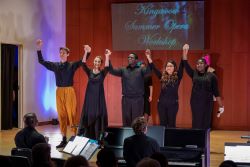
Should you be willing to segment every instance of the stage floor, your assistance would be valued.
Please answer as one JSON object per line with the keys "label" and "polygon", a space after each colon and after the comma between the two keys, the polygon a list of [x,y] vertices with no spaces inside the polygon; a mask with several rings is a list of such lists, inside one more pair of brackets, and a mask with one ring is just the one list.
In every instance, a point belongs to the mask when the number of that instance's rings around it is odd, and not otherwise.
{"label": "stage floor", "polygon": [[[250,131],[230,131],[212,130],[210,134],[210,167],[218,167],[220,163],[224,160],[224,143],[226,142],[245,143],[248,141],[245,139],[241,139],[241,136],[246,135],[250,135]],[[59,126],[53,125],[47,125],[43,126],[38,126],[37,128],[39,132],[48,137],[49,137],[49,142],[51,145],[51,156],[57,158],[61,158],[66,159],[71,156],[70,155],[60,152],[55,148],[60,142],[61,141],[61,137],[60,133]],[[10,155],[10,151],[14,146],[15,148],[14,139],[15,135],[20,129],[15,128],[15,129],[10,130],[6,130],[0,131],[0,154],[3,155]],[[90,162],[92,166],[95,166],[96,156],[95,154],[90,161]],[[70,138],[71,134],[71,133],[67,134]]]}

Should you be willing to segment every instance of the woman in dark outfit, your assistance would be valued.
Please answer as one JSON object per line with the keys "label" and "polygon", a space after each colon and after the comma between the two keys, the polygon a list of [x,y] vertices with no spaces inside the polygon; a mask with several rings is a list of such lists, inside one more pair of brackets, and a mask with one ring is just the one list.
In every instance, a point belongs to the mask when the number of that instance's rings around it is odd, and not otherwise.
{"label": "woman in dark outfit", "polygon": [[161,82],[161,90],[159,99],[158,104],[158,110],[160,121],[160,125],[167,127],[176,127],[176,117],[178,110],[179,106],[178,99],[178,91],[179,85],[183,75],[183,64],[181,60],[178,71],[177,68],[176,61],[170,60],[167,61],[162,72],[154,66],[153,62],[151,58],[148,59],[148,60],[152,69],[157,76]]}
{"label": "woman in dark outfit", "polygon": [[87,74],[88,78],[88,82],[85,95],[85,99],[82,111],[81,119],[78,133],[92,139],[98,139],[100,133],[104,131],[108,124],[108,121],[106,105],[103,82],[108,71],[109,61],[109,55],[112,53],[108,50],[107,49],[105,54],[106,58],[105,63],[105,68],[102,70],[100,69],[102,64],[102,60],[101,56],[99,56],[95,57],[94,62],[94,67],[93,69],[89,69],[86,63],[87,55],[89,52],[90,54],[91,48],[87,45],[84,46],[85,53],[83,59],[83,69],[86,74]]}
{"label": "woman in dark outfit", "polygon": [[198,59],[197,63],[196,64],[196,70],[193,70],[188,63],[187,59],[187,55],[189,47],[186,43],[183,48],[184,51],[183,56],[183,63],[188,75],[192,78],[193,85],[192,88],[191,99],[190,104],[191,102],[192,118],[192,128],[205,129],[209,129],[211,124],[211,120],[213,104],[213,95],[214,95],[219,105],[219,110],[217,116],[218,117],[224,112],[224,108],[219,94],[218,88],[217,79],[214,73],[208,72],[207,71],[207,67],[206,60],[203,58]]}

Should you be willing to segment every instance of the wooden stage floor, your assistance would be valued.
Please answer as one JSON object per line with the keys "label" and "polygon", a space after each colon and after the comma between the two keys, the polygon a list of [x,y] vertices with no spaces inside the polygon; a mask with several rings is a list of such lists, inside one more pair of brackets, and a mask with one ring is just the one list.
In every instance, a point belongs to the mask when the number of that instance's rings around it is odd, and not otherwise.
{"label": "wooden stage floor", "polygon": [[[212,130],[210,134],[210,166],[213,167],[218,167],[221,162],[223,161],[224,157],[224,143],[226,142],[245,143],[248,141],[245,139],[241,139],[241,136],[246,135],[250,135],[250,131],[230,131]],[[55,146],[60,143],[61,139],[60,131],[58,126],[52,125],[46,125],[44,126],[38,126],[37,128],[39,132],[48,137],[49,137],[49,142],[51,145],[51,153],[52,157],[58,158],[62,158],[66,159],[71,156],[60,152],[56,150]],[[15,129],[10,130],[0,131],[0,154],[3,155],[10,155],[10,152],[11,148],[15,147],[14,141],[14,137],[15,135],[20,129],[15,128]],[[95,166],[96,156],[95,154],[92,159],[90,161],[92,166]],[[68,134],[69,137],[72,134]]]}

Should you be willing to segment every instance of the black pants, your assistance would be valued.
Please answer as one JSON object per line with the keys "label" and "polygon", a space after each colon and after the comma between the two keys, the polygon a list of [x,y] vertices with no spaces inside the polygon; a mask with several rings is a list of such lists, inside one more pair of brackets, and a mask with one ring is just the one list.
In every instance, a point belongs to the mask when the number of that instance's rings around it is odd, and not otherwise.
{"label": "black pants", "polygon": [[179,106],[178,101],[175,101],[171,103],[166,103],[166,100],[163,100],[163,99],[158,102],[158,110],[160,121],[160,125],[167,127],[174,127],[172,128],[176,127],[176,117],[178,110]]}
{"label": "black pants", "polygon": [[191,101],[192,119],[192,128],[201,129],[209,129],[211,126],[211,121],[213,105],[213,98],[212,94],[209,94],[204,91],[200,91],[199,93],[192,93],[191,97]]}
{"label": "black pants", "polygon": [[122,99],[122,116],[123,126],[131,126],[132,122],[136,117],[143,116],[144,104],[144,98],[143,96],[135,97],[129,97],[123,96]]}

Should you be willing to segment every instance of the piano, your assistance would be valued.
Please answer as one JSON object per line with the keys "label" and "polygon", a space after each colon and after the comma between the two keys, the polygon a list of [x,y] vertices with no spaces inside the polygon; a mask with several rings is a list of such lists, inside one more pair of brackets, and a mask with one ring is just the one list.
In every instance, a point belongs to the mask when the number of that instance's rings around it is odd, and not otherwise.
{"label": "piano", "polygon": [[[192,166],[199,167],[209,167],[209,150],[210,152],[209,145],[209,136],[210,130],[193,129],[171,128],[166,128],[162,126],[149,126],[148,128],[147,135],[153,138],[157,141],[161,148],[161,152],[167,157],[170,167],[188,167]],[[104,139],[104,146],[114,151],[115,154],[118,161],[118,167],[125,167],[126,163],[123,157],[123,143],[124,139],[133,135],[134,135],[133,129],[130,127],[108,127],[106,130],[107,135]]]}
{"label": "piano", "polygon": [[162,153],[167,157],[168,161],[170,167],[188,167],[192,166],[199,167],[209,167],[210,157],[209,159],[210,146],[209,137],[210,130],[196,129],[171,128],[166,128],[165,130],[165,134],[164,145],[161,149],[161,153]]}
{"label": "piano", "polygon": [[[107,134],[105,138],[104,139],[104,146],[109,149],[111,149],[115,154],[118,161],[118,166],[121,167],[126,167],[126,162],[123,157],[123,145],[124,139],[133,135],[134,135],[133,129],[130,127],[108,127],[105,133]],[[159,146],[164,147],[165,127],[161,126],[148,126],[147,132],[147,136],[149,136],[153,138],[158,142]]]}

